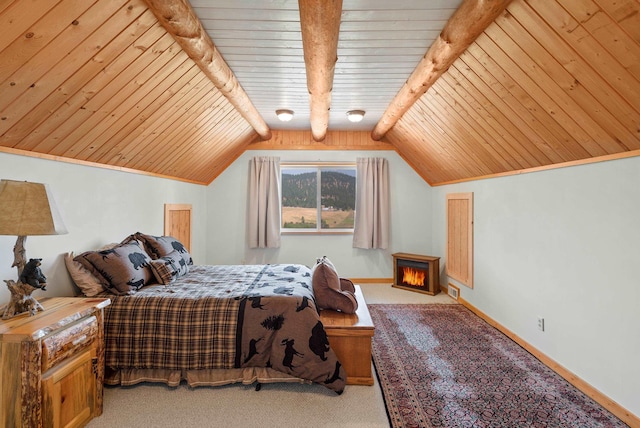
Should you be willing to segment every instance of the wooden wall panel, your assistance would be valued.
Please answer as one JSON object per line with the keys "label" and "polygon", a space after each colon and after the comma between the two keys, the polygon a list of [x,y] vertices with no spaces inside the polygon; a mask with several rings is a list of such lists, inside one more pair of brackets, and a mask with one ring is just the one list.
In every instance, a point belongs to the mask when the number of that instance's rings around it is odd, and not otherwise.
{"label": "wooden wall panel", "polygon": [[446,194],[447,226],[447,245],[446,272],[448,276],[473,289],[473,193]]}
{"label": "wooden wall panel", "polygon": [[318,142],[313,139],[310,130],[290,131],[272,130],[272,138],[265,141],[255,141],[248,148],[255,150],[366,150],[396,150],[393,146],[386,142],[375,141],[371,137],[370,131],[329,131],[322,142]]}

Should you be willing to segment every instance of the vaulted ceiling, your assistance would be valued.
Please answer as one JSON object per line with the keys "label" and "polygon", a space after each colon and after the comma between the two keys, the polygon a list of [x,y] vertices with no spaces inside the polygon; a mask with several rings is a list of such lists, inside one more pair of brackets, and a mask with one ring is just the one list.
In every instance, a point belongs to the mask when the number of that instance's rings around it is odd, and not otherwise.
{"label": "vaulted ceiling", "polygon": [[[636,0],[406,0],[390,2],[379,0],[193,0],[191,5],[182,0],[0,0],[0,151],[141,172],[198,183],[209,183],[247,149],[295,149],[396,150],[430,185],[640,154],[640,2]],[[346,110],[365,109],[365,120],[358,125],[345,121]],[[293,122],[276,122],[274,111],[281,107],[295,110]]]}

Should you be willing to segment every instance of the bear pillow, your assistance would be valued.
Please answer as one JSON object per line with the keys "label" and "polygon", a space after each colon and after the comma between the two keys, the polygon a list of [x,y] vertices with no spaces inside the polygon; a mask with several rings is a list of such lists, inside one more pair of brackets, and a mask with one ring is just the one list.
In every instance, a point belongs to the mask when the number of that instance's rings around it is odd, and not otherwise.
{"label": "bear pillow", "polygon": [[316,300],[316,304],[319,309],[331,309],[347,313],[355,313],[358,305],[355,295],[355,288],[352,282],[348,279],[339,277],[334,266],[326,256],[318,259],[311,271],[311,280],[314,293]]}

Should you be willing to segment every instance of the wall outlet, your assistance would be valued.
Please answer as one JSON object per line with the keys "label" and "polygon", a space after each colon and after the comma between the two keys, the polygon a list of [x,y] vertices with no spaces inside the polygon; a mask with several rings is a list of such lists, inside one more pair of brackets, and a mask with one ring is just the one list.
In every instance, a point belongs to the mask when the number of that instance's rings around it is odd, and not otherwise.
{"label": "wall outlet", "polygon": [[537,320],[538,329],[541,331],[544,331],[544,318],[540,317],[538,317]]}

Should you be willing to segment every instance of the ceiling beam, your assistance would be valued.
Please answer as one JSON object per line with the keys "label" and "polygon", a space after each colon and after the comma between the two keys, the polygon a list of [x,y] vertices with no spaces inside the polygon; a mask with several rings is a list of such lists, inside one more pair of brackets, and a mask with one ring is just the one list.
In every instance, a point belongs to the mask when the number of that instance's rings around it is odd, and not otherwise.
{"label": "ceiling beam", "polygon": [[260,136],[264,140],[270,139],[271,132],[268,126],[253,104],[233,73],[217,49],[187,0],[144,0],[161,24],[205,74]]}
{"label": "ceiling beam", "polygon": [[342,7],[342,0],[299,0],[299,5],[304,57],[310,102],[310,122],[312,135],[315,141],[319,142],[324,140],[328,129],[334,73],[337,60],[337,50]]}
{"label": "ceiling beam", "polygon": [[379,141],[412,106],[477,38],[504,10],[511,0],[465,0],[451,17],[438,37],[431,46],[403,86],[391,102],[372,132],[372,139]]}

